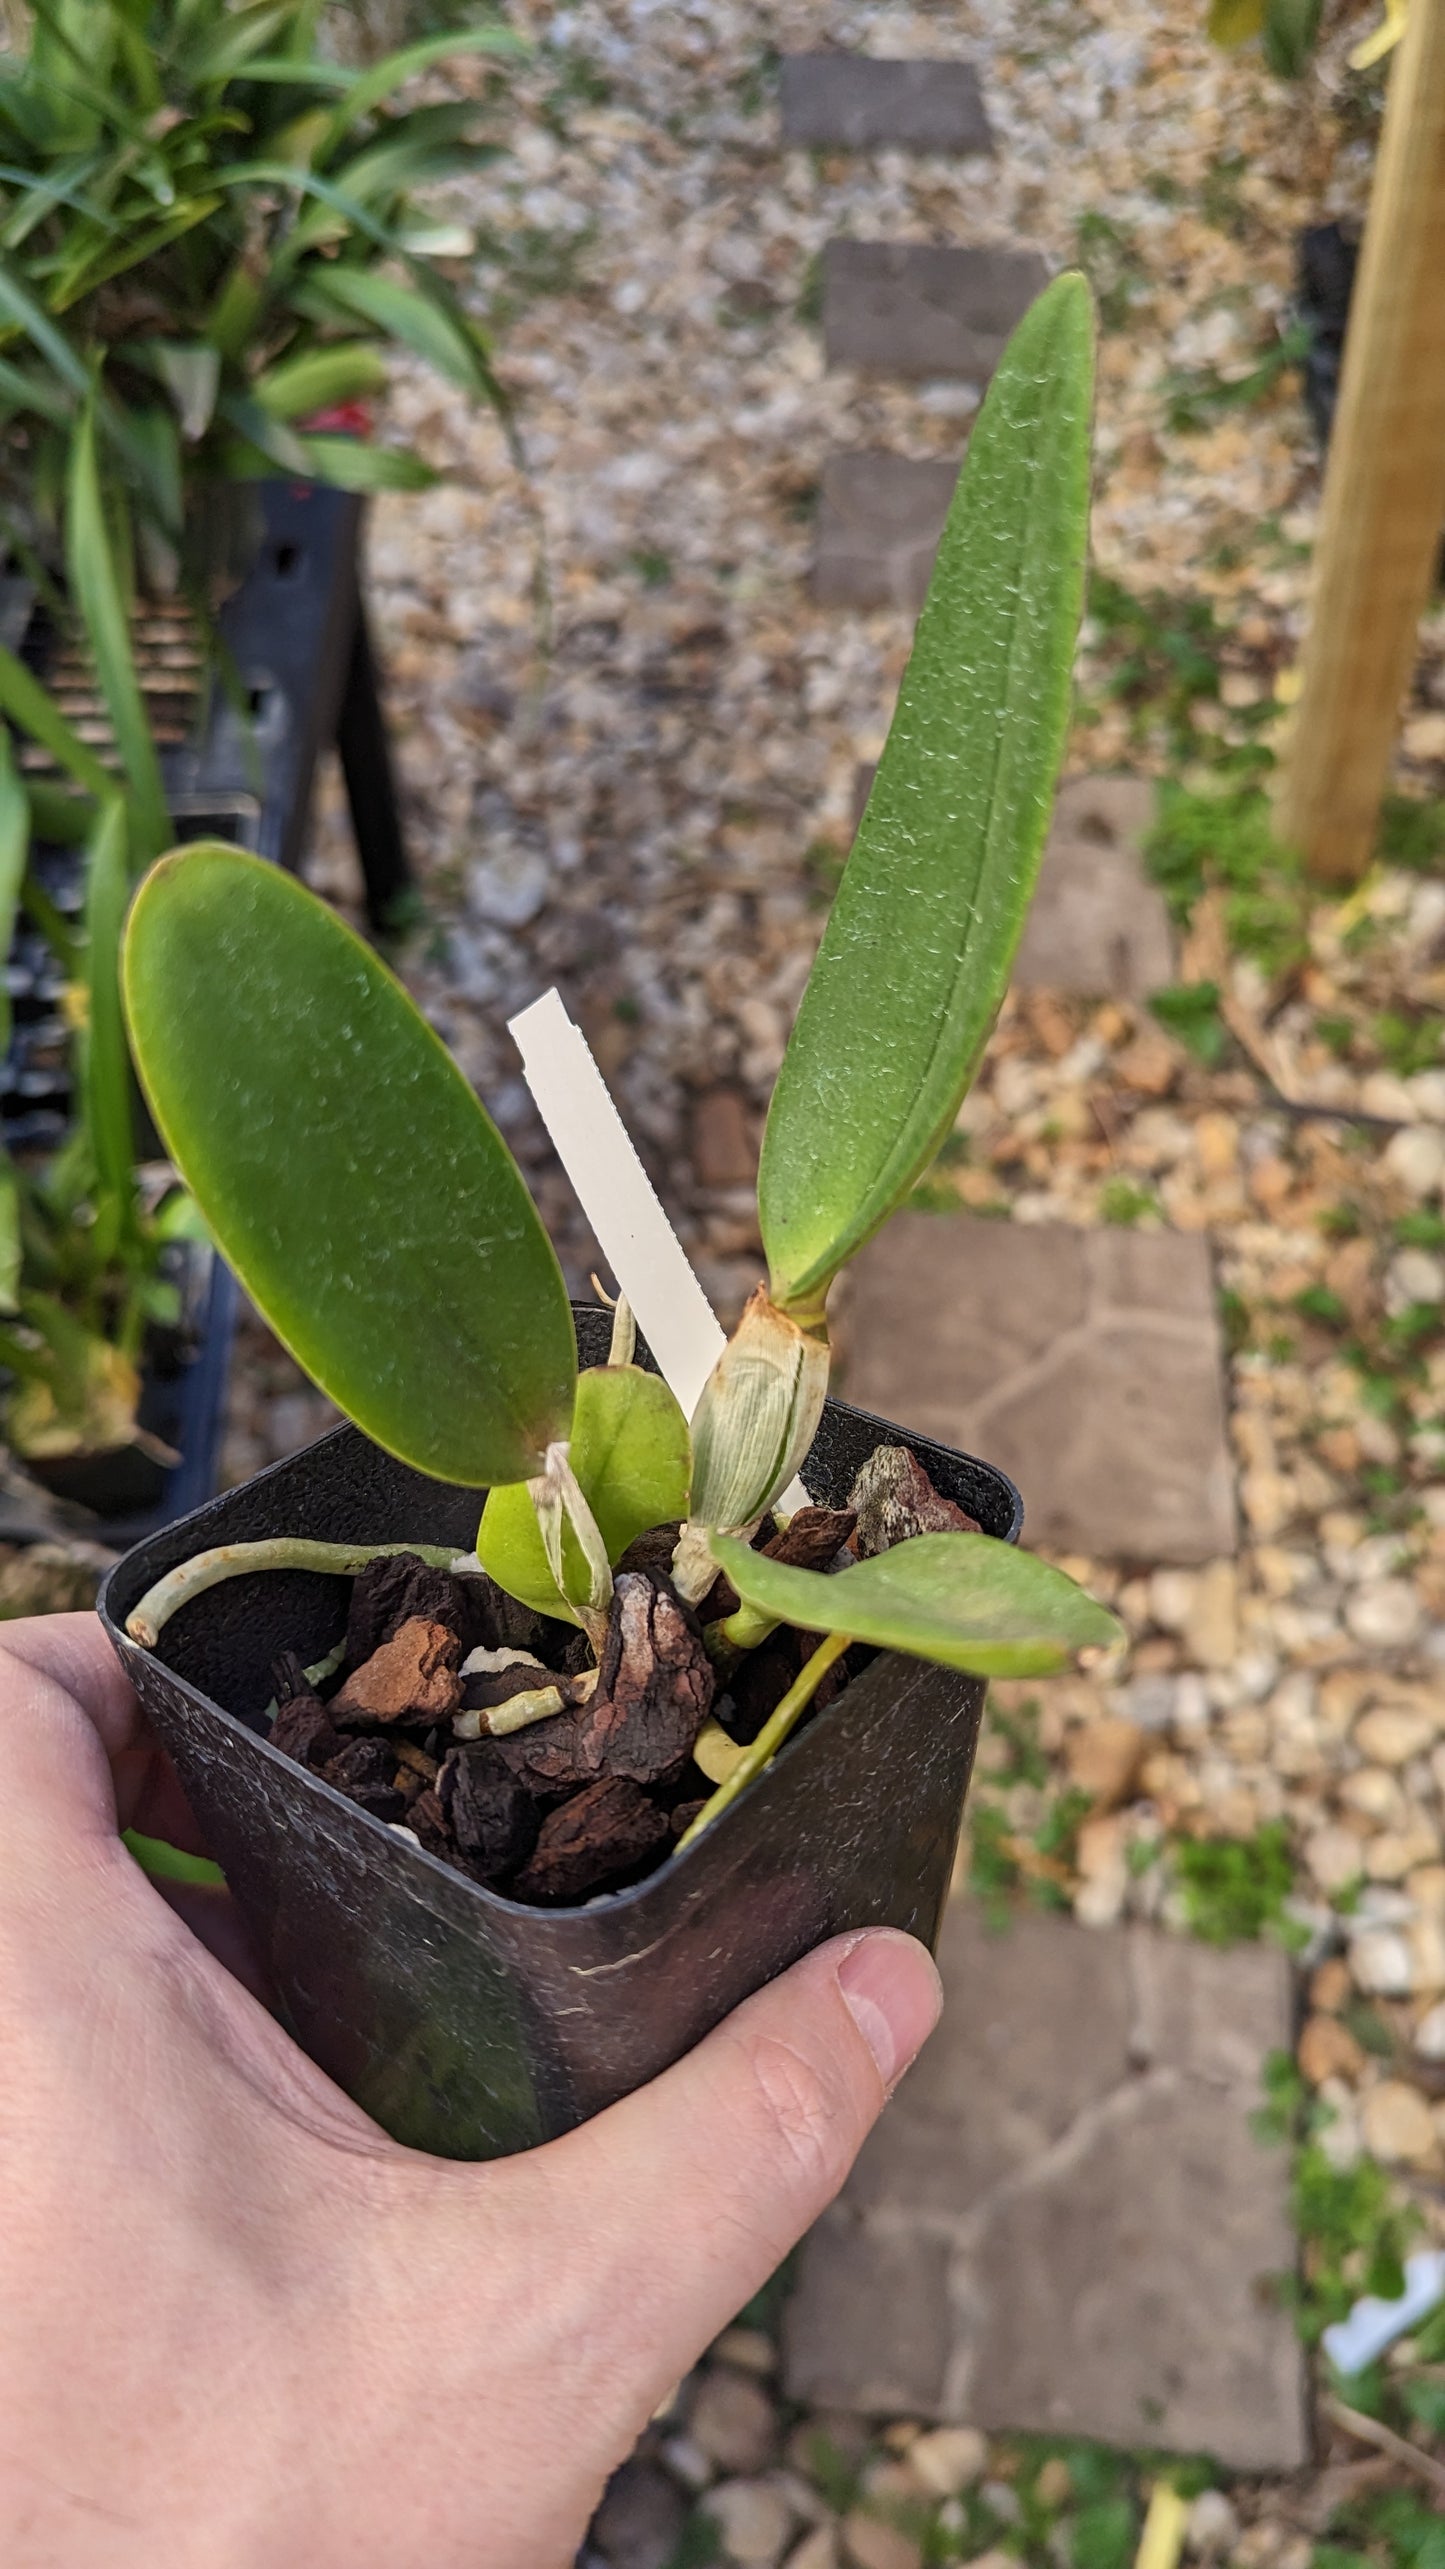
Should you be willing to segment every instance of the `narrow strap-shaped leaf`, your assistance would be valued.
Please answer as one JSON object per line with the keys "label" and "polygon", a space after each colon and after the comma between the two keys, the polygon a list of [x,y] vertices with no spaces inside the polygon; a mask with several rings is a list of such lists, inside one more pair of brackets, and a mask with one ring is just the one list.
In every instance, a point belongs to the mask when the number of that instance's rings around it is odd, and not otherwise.
{"label": "narrow strap-shaped leaf", "polygon": [[[0,726],[0,957],[9,957],[28,857],[30,830],[29,799],[18,772],[8,731]],[[12,1024],[11,996],[0,978],[0,1061],[8,1054]]]}
{"label": "narrow strap-shaped leaf", "polygon": [[249,56],[261,56],[274,39],[281,35],[293,13],[292,0],[253,0],[253,5],[226,11],[215,20],[204,39],[188,49],[178,67],[188,83],[198,88],[232,79],[247,72]]}
{"label": "narrow strap-shaped leaf", "polygon": [[136,838],[131,859],[144,862],[164,848],[171,834],[159,765],[132,654],[130,628],[104,508],[97,461],[94,404],[87,404],[77,423],[71,449],[66,512],[66,555],[71,594],[83,623],[133,798]]}
{"label": "narrow strap-shaped leaf", "polygon": [[363,73],[339,105],[317,157],[324,160],[354,126],[392,95],[410,78],[449,56],[473,52],[489,53],[501,60],[525,61],[532,50],[524,38],[505,26],[495,25],[424,38],[396,51]]}
{"label": "narrow strap-shaped leaf", "polygon": [[570,1308],[557,1260],[509,1151],[440,1041],[379,958],[293,877],[238,850],[205,843],[167,856],[146,878],[133,905],[124,944],[123,985],[133,1051],[163,1139],[221,1249],[277,1333],[313,1378],[370,1437],[420,1470],[475,1487],[539,1474],[547,1445],[568,1433],[577,1364]]}
{"label": "narrow strap-shaped leaf", "polygon": [[59,712],[47,692],[14,655],[0,645],[0,712],[32,737],[91,795],[107,795],[114,790],[115,780]]}
{"label": "narrow strap-shaped leaf", "polygon": [[834,1575],[789,1566],[757,1553],[737,1537],[712,1536],[712,1553],[744,1602],[777,1620],[816,1632],[835,1633],[984,1676],[1030,1676],[1057,1670],[1080,1649],[1110,1645],[1120,1634],[1116,1619],[1064,1574],[1036,1557],[985,1535],[942,1533],[916,1537]]}
{"label": "narrow strap-shaped leaf", "polygon": [[381,353],[372,342],[359,340],[335,345],[317,346],[278,362],[253,381],[253,398],[271,418],[286,422],[379,391],[387,381],[387,368]]}
{"label": "narrow strap-shaped leaf", "polygon": [[1084,279],[1066,275],[1047,288],[1015,330],[974,426],[886,747],[776,1083],[762,1150],[758,1207],[776,1303],[815,1312],[838,1268],[876,1231],[932,1158],[949,1130],[1005,988],[1041,852],[1068,716],[1072,659],[1082,598],[1089,469],[1092,315]]}
{"label": "narrow strap-shaped leaf", "polygon": [[18,1170],[8,1151],[0,1147],[0,1313],[13,1316],[17,1311],[24,1257],[21,1209],[21,1183]]}
{"label": "narrow strap-shaped leaf", "polygon": [[452,313],[430,295],[364,269],[339,266],[310,278],[311,290],[347,316],[358,318],[410,348],[443,375],[476,395],[486,391],[486,374],[481,350],[463,318]]}
{"label": "narrow strap-shaped leaf", "polygon": [[38,371],[34,374],[0,357],[0,401],[10,410],[22,413],[33,412],[59,428],[67,425],[74,412],[74,401]]}
{"label": "narrow strap-shaped leaf", "polygon": [[130,887],[125,808],[118,794],[112,794],[101,809],[86,857],[86,938],[87,1022],[82,1050],[82,1090],[85,1119],[100,1187],[115,1196],[124,1232],[131,1228],[134,1188],[134,1131],[131,1068],[122,1015],[119,978],[120,946]]}
{"label": "narrow strap-shaped leaf", "polygon": [[8,264],[0,260],[0,321],[24,332],[72,393],[83,400],[90,391],[90,375],[83,361],[64,334],[30,294]]}

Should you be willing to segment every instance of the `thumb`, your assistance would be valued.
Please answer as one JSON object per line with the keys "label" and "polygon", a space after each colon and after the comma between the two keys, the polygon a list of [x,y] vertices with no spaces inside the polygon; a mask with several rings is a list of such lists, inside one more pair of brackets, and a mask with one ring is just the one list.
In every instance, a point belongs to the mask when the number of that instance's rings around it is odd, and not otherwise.
{"label": "thumb", "polygon": [[933,1962],[921,1943],[889,1929],[838,1938],[804,1959],[748,2001],[666,2074],[540,2154],[550,2186],[573,2196],[581,2217],[570,2235],[586,2241],[586,2274],[576,2278],[595,2310],[609,2314],[609,2366],[643,2398],[642,2418],[762,2284],[838,2191],[887,2097],[936,2024],[943,1994]]}

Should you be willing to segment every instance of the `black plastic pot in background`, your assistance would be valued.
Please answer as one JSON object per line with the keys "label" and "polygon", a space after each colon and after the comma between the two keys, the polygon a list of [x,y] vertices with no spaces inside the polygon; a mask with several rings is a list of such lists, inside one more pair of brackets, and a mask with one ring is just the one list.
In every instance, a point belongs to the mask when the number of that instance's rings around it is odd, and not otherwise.
{"label": "black plastic pot in background", "polygon": [[1359,251],[1358,242],[1335,221],[1304,228],[1297,237],[1296,304],[1299,316],[1309,330],[1310,342],[1304,361],[1304,395],[1314,430],[1322,451],[1328,446],[1337,402],[1342,359]]}
{"label": "black plastic pot in background", "polygon": [[[349,1581],[289,1572],[231,1581],[191,1601],[147,1654],[125,1638],[125,1619],[157,1577],[201,1548],[286,1533],[326,1540],[474,1544],[478,1493],[426,1480],[345,1427],[140,1545],[106,1580],[99,1607],[108,1632],[177,1766],[199,1823],[248,1920],[291,2026],[305,2049],[396,2138],[449,2156],[486,2157],[521,2149],[584,2121],[673,2062],[734,2006],[831,1933],[879,1923],[935,1939],[949,1883],[985,1691],[981,1682],[893,1654],[878,1654],[697,1843],[640,1884],[570,1911],[529,1909],[469,1882],[273,1749],[255,1726],[276,1653],[290,1647],[309,1665],[332,1647],[344,1628]],[[840,1505],[862,1463],[881,1442],[908,1442],[938,1484],[997,1538],[1016,1540],[1023,1514],[1017,1492],[1001,1472],[831,1401],[806,1473],[815,1496]],[[576,1314],[584,1363],[606,1354],[608,1316],[589,1307]]]}
{"label": "black plastic pot in background", "polygon": [[130,1545],[200,1506],[215,1491],[239,1291],[232,1273],[209,1248],[185,1242],[178,1262],[183,1314],[177,1327],[151,1329],[144,1356],[138,1424],[179,1458],[169,1464],[133,1445],[50,1460],[31,1458],[22,1466],[29,1480],[60,1503],[55,1520],[27,1522],[22,1506],[8,1503],[0,1520],[0,1541],[63,1539],[67,1531],[115,1550]]}

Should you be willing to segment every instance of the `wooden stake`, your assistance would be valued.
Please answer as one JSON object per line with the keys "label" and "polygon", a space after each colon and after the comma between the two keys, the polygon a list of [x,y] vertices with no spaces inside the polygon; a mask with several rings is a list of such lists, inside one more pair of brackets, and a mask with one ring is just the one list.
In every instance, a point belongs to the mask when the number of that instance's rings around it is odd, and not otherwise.
{"label": "wooden stake", "polygon": [[1325,881],[1356,881],[1370,861],[1403,698],[1411,676],[1445,522],[1445,0],[1413,0],[1392,71],[1374,187],[1352,302],[1339,403],[1329,453],[1301,695],[1285,755],[1277,809],[1278,835],[1301,851],[1311,874]]}

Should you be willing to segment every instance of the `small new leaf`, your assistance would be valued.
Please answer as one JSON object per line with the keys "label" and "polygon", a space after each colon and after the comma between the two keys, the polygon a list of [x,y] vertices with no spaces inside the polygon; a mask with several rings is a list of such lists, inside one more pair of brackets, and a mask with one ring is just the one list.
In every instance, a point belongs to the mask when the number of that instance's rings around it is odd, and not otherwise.
{"label": "small new leaf", "polygon": [[[686,1419],[665,1382],[632,1366],[588,1368],[579,1375],[567,1460],[602,1534],[609,1562],[614,1565],[638,1534],[687,1515],[692,1452]],[[569,1525],[562,1532],[566,1598],[552,1573],[533,1501],[525,1484],[493,1488],[483,1510],[477,1548],[482,1565],[507,1592],[539,1612],[576,1622],[581,1620],[573,1602],[589,1596],[588,1565]]]}
{"label": "small new leaf", "polygon": [[754,1551],[737,1537],[713,1536],[712,1555],[744,1601],[780,1621],[818,1633],[838,1634],[986,1677],[1034,1676],[1056,1672],[1083,1648],[1107,1646],[1120,1636],[1118,1622],[1061,1571],[988,1535],[949,1532],[912,1538],[871,1559],[833,1575],[787,1566]]}

